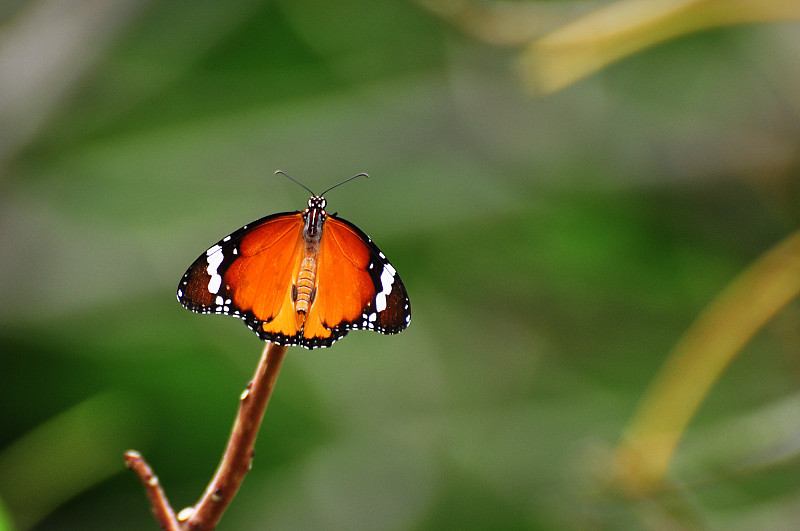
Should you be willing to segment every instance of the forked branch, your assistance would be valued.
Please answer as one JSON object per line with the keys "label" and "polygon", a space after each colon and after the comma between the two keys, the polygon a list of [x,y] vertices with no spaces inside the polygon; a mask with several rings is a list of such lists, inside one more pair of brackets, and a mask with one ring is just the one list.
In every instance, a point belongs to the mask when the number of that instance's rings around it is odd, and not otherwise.
{"label": "forked branch", "polygon": [[237,492],[250,466],[254,452],[254,446],[260,425],[288,347],[267,343],[253,378],[240,397],[240,404],[225,452],[215,474],[198,503],[175,514],[167,499],[158,479],[138,452],[130,451],[125,454],[126,465],[137,474],[143,485],[159,525],[167,531],[210,531],[214,529],[225,510]]}

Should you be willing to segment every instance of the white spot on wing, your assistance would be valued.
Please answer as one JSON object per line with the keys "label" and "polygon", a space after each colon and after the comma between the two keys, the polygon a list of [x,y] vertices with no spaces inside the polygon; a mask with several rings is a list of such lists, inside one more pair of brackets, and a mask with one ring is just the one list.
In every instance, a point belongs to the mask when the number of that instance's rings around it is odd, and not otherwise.
{"label": "white spot on wing", "polygon": [[207,264],[208,262],[207,273],[209,274],[210,278],[208,285],[208,290],[210,293],[217,294],[221,285],[222,278],[219,274],[217,270],[224,258],[222,248],[218,245],[216,245],[207,251]]}
{"label": "white spot on wing", "polygon": [[396,271],[389,263],[385,263],[380,277],[381,283],[381,292],[376,295],[375,306],[377,312],[381,312],[385,310],[387,306],[387,296],[391,293]]}

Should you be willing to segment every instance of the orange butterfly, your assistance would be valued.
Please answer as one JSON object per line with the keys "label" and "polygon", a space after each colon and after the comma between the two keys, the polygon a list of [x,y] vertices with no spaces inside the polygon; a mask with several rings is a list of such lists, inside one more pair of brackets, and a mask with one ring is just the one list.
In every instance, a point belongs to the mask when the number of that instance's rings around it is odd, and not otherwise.
{"label": "orange butterfly", "polygon": [[222,239],[197,258],[181,279],[177,293],[178,299],[184,307],[195,312],[223,314],[241,318],[261,339],[283,345],[297,345],[310,349],[329,346],[352,330],[361,329],[393,334],[404,330],[410,322],[410,302],[404,285],[395,269],[370,238],[351,222],[326,213],[324,194],[336,187],[364,174],[360,174],[341,182],[318,195],[283,172],[277,171],[306,188],[312,194],[304,211],[273,214],[248,224]]}

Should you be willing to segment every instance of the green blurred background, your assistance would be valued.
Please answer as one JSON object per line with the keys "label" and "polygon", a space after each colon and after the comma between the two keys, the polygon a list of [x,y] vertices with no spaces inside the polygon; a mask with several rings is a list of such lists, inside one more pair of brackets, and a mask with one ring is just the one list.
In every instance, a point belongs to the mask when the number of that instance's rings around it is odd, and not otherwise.
{"label": "green blurred background", "polygon": [[[172,1],[11,0],[0,5],[0,513],[2,530],[136,530],[157,528],[138,479],[123,466],[122,452],[136,448],[151,462],[176,510],[195,503],[212,475],[225,444],[241,392],[255,367],[263,344],[237,319],[191,314],[175,301],[176,282],[197,255],[227,233],[263,215],[304,208],[307,192],[272,172],[280,168],[317,191],[364,170],[372,176],[328,193],[329,208],[363,228],[392,260],[407,286],[414,313],[410,328],[398,337],[355,332],[329,350],[290,349],[262,427],[252,471],[222,520],[219,529],[786,529],[800,522],[800,306],[792,303],[767,324],[718,379],[680,443],[665,488],[645,497],[628,497],[612,486],[608,465],[639,402],[675,344],[706,305],[748,265],[795,230],[800,222],[800,27],[795,24],[740,25],[694,33],[648,48],[551,95],[535,95],[519,72],[521,46],[496,46],[441,14],[460,3],[388,1]],[[598,4],[546,1],[538,17],[539,34]],[[525,10],[536,3],[500,4]]]}

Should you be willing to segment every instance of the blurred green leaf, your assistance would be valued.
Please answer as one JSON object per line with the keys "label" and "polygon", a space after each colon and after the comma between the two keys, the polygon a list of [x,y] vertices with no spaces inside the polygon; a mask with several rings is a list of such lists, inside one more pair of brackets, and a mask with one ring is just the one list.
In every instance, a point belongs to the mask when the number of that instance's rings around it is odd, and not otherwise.
{"label": "blurred green leaf", "polygon": [[96,396],[69,409],[39,426],[16,441],[0,453],[0,494],[14,515],[15,520],[21,529],[28,529],[59,505],[121,470],[119,448],[134,439],[143,426],[139,419],[141,414],[132,397],[117,393],[108,393]]}
{"label": "blurred green leaf", "polygon": [[13,531],[14,529],[13,525],[12,525],[10,516],[4,505],[0,499],[0,531]]}

